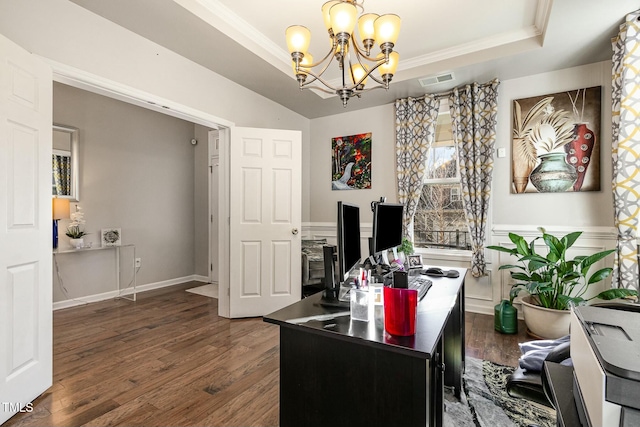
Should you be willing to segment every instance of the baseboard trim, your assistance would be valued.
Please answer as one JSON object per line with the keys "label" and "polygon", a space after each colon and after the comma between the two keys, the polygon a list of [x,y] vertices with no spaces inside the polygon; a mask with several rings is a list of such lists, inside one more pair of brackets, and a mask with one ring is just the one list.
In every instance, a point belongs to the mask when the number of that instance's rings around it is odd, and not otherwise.
{"label": "baseboard trim", "polygon": [[[119,295],[117,291],[112,291],[60,301],[53,303],[53,311],[79,306],[115,298],[119,296],[129,295],[133,294],[133,289],[123,289]],[[180,284],[191,281],[195,281],[207,283],[209,282],[208,277],[199,275],[192,275],[179,278],[136,286],[136,293],[159,289]]]}

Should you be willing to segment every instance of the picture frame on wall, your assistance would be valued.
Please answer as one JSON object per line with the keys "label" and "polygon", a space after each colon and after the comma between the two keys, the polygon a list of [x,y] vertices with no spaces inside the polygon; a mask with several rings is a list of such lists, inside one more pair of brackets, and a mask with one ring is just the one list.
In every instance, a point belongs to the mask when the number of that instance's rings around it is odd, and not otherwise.
{"label": "picture frame on wall", "polygon": [[332,138],[331,146],[332,150],[332,190],[371,189],[371,172],[372,132],[366,133]]}
{"label": "picture frame on wall", "polygon": [[573,192],[600,191],[601,187],[601,86],[597,86],[513,100],[512,160],[511,192],[515,194],[526,193]]}
{"label": "picture frame on wall", "polygon": [[101,230],[101,246],[105,247],[114,246],[121,246],[121,228],[106,228]]}

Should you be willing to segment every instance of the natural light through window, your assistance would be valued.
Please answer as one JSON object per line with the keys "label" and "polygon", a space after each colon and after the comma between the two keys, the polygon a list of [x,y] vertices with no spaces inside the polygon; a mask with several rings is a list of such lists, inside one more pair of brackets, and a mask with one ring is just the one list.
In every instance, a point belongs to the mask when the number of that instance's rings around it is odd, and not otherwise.
{"label": "natural light through window", "polygon": [[460,187],[460,180],[456,158],[456,151],[452,135],[450,113],[440,112],[438,118],[436,130],[436,139],[427,155],[424,184],[414,220],[414,243],[416,247],[443,249],[470,250],[471,242],[463,209]]}

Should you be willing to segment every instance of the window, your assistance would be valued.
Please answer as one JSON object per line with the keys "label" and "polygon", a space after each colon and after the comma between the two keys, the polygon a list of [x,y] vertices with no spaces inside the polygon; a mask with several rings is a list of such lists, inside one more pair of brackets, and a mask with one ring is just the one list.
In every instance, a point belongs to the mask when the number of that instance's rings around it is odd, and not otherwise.
{"label": "window", "polygon": [[451,120],[449,112],[440,112],[437,120],[435,141],[427,154],[424,184],[414,220],[414,243],[416,247],[429,248],[471,250],[471,241],[461,199],[460,180],[457,162],[457,157],[451,129]]}
{"label": "window", "polygon": [[452,187],[450,197],[451,197],[451,201],[454,202],[460,201],[460,188],[458,187]]}

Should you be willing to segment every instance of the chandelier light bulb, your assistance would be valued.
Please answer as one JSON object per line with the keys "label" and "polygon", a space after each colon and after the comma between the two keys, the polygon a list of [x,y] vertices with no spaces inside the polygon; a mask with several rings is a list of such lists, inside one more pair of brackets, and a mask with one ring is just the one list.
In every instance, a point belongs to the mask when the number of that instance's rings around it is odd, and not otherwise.
{"label": "chandelier light bulb", "polygon": [[331,7],[341,2],[337,0],[332,0],[323,4],[322,8],[321,9],[323,16],[325,26],[330,33],[332,29],[332,28],[330,12]]}
{"label": "chandelier light bulb", "polygon": [[353,83],[356,84],[364,77],[365,77],[361,84],[360,82],[359,88],[360,87],[364,87],[368,79],[364,76],[367,76],[368,70],[362,65],[358,63],[352,65],[351,70]]}
{"label": "chandelier light bulb", "polygon": [[[385,78],[385,76],[388,76],[388,81],[395,74],[398,66],[399,59],[399,55],[396,51],[389,53],[389,59],[387,63],[384,63],[378,67],[378,71],[381,77]],[[382,54],[377,55],[379,60],[384,60],[384,54],[380,53]]]}
{"label": "chandelier light bulb", "polygon": [[[308,52],[311,35],[306,27],[297,24],[286,29],[286,41],[292,60],[292,68],[300,89],[313,89],[338,96],[345,107],[351,97],[361,97],[363,93],[376,89],[387,89],[398,66],[399,55],[394,50],[400,28],[400,18],[394,14],[379,15],[374,13],[364,13],[363,0],[329,0],[322,5],[321,10],[325,26],[328,32],[330,48],[326,55],[316,63]],[[337,64],[340,78],[330,82],[323,76],[332,64]],[[376,44],[380,46],[380,55],[371,54],[371,50]],[[364,14],[358,18],[358,10]],[[377,68],[379,76],[373,75]],[[365,84],[371,85],[365,89]],[[357,34],[355,29],[358,25]]]}
{"label": "chandelier light bulb", "polygon": [[394,14],[387,14],[381,16],[375,20],[374,24],[375,32],[375,39],[380,45],[382,49],[382,44],[389,43],[395,45],[398,37],[401,23],[400,17]]}
{"label": "chandelier light bulb", "polygon": [[335,35],[342,33],[352,34],[356,24],[357,8],[353,4],[345,2],[339,2],[330,8],[331,27]]}
{"label": "chandelier light bulb", "polygon": [[290,53],[300,53],[305,54],[309,48],[310,40],[311,35],[309,30],[305,27],[300,25],[295,25],[287,28],[286,31],[286,39],[288,48]]}
{"label": "chandelier light bulb", "polygon": [[361,16],[358,20],[358,31],[363,44],[365,48],[368,52],[375,43],[375,36],[374,21],[380,16],[373,13],[368,13]]}

